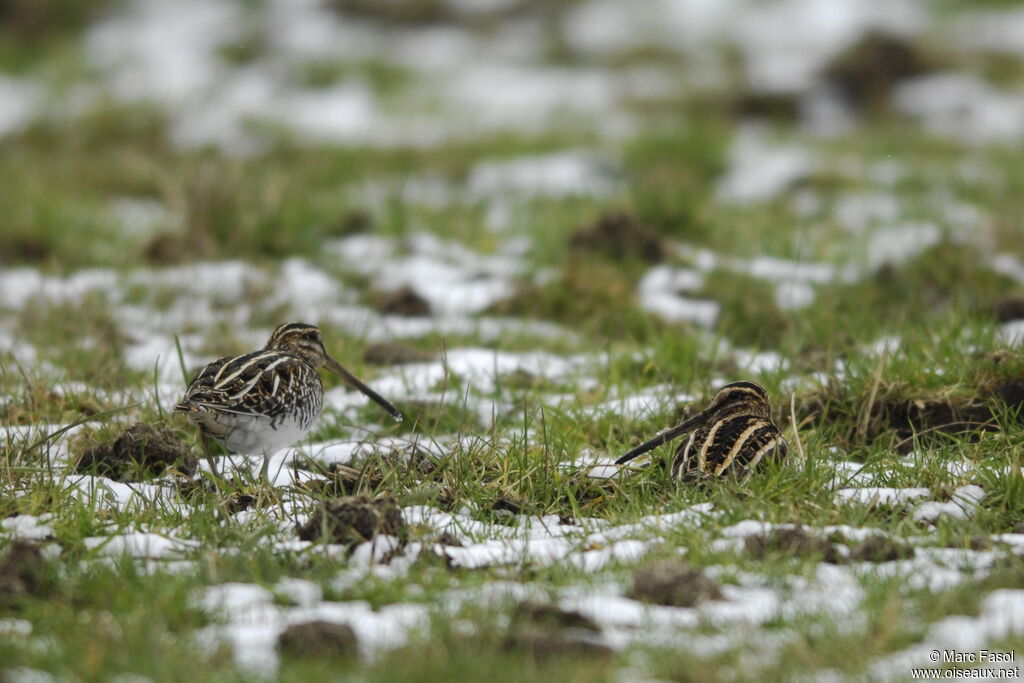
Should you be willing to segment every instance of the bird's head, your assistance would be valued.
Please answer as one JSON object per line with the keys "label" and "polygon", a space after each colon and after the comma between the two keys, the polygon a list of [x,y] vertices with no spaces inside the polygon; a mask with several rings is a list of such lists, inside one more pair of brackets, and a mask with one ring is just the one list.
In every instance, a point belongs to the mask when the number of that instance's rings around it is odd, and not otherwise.
{"label": "bird's head", "polygon": [[274,350],[286,352],[301,358],[317,369],[335,362],[326,351],[321,333],[318,327],[303,323],[287,323],[278,326],[273,332],[265,348],[269,350]]}
{"label": "bird's head", "polygon": [[386,410],[398,421],[402,421],[403,415],[396,407],[370,388],[346,369],[336,360],[327,353],[319,327],[310,324],[294,322],[282,324],[275,329],[267,343],[265,349],[285,352],[300,357],[316,369],[322,367],[339,376]]}
{"label": "bird's head", "polygon": [[713,421],[735,414],[750,415],[765,418],[770,418],[771,408],[766,390],[760,385],[751,381],[738,381],[726,385],[719,390],[709,405],[701,414]]}

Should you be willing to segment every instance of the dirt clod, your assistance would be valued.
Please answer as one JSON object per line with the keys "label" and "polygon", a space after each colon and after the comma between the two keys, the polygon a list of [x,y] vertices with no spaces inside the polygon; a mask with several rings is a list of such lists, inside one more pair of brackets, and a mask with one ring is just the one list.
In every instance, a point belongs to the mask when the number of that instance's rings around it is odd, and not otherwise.
{"label": "dirt clod", "polygon": [[850,557],[851,561],[862,561],[878,563],[912,558],[915,553],[914,548],[908,544],[893,540],[881,535],[873,535],[858,544],[851,550]]}
{"label": "dirt clod", "polygon": [[745,542],[746,552],[756,559],[763,559],[772,554],[786,555],[803,558],[808,557],[820,557],[826,562],[836,564],[840,563],[842,559],[833,544],[826,540],[797,527],[792,529],[773,529],[767,533],[748,536]]}
{"label": "dirt clod", "polygon": [[967,541],[967,545],[971,550],[980,551],[991,550],[994,546],[992,539],[986,536],[971,536]]}
{"label": "dirt clod", "polygon": [[506,649],[526,652],[536,658],[546,658],[559,655],[608,657],[615,652],[600,640],[601,628],[589,618],[575,611],[564,610],[554,605],[529,601],[520,604],[513,613],[509,630],[504,643]]}
{"label": "dirt clod", "polygon": [[374,365],[388,366],[427,362],[434,360],[435,354],[413,347],[394,343],[378,343],[366,347],[363,354],[363,360],[367,363]]}
{"label": "dirt clod", "polygon": [[497,497],[491,505],[491,511],[506,511],[515,515],[521,514],[523,510],[523,505],[521,502],[505,497]]}
{"label": "dirt clod", "polygon": [[240,493],[234,493],[229,498],[227,502],[228,511],[232,514],[244,511],[254,506],[257,502],[256,497],[250,494]]}
{"label": "dirt clod", "polygon": [[0,33],[18,40],[39,41],[47,35],[67,32],[83,25],[112,3],[102,0],[70,2],[59,0],[2,0],[0,4]]}
{"label": "dirt clod", "polygon": [[380,312],[397,315],[408,316],[430,316],[431,310],[429,302],[409,286],[392,291],[380,293],[374,296],[371,303]]}
{"label": "dirt clod", "polygon": [[730,111],[739,118],[749,118],[768,119],[780,121],[796,121],[800,113],[800,99],[795,93],[781,92],[772,92],[748,90],[739,90],[730,104]]}
{"label": "dirt clod", "polygon": [[513,619],[518,622],[524,621],[556,627],[582,629],[596,633],[601,631],[600,627],[590,618],[574,610],[566,610],[551,604],[532,601],[526,601],[519,604],[514,612]]}
{"label": "dirt clod", "polygon": [[43,574],[45,562],[38,545],[25,541],[15,540],[8,549],[6,554],[0,561],[0,607],[9,606],[23,596],[38,594],[43,584]]}
{"label": "dirt clod", "polygon": [[307,522],[298,529],[299,536],[302,540],[315,541],[325,535],[330,542],[352,545],[369,540],[380,534],[402,536],[405,530],[405,522],[400,508],[392,498],[372,499],[366,496],[349,496],[325,501],[322,508],[313,513]]}
{"label": "dirt clod", "polygon": [[145,423],[137,423],[122,432],[116,439],[90,447],[83,451],[75,465],[75,472],[100,474],[118,481],[129,481],[152,478],[174,468],[189,476],[196,471],[197,459],[188,446],[169,429],[157,428]]}
{"label": "dirt clod", "polygon": [[1002,323],[1024,319],[1024,296],[1012,296],[1000,299],[993,305],[994,312],[998,321]]}
{"label": "dirt clod", "polygon": [[931,61],[914,45],[901,37],[887,33],[871,32],[836,58],[825,70],[825,79],[839,88],[853,106],[864,109],[874,109],[886,104],[891,90],[899,81],[925,73],[933,68]]}
{"label": "dirt clod", "polygon": [[46,241],[39,237],[25,234],[15,234],[0,238],[0,263],[6,264],[25,263],[39,263],[50,257],[53,252],[52,246]]}
{"label": "dirt clod", "polygon": [[957,538],[953,538],[947,541],[946,547],[955,548],[966,548],[975,551],[984,551],[991,550],[997,545],[989,536],[975,535],[973,536],[966,536]]}
{"label": "dirt clod", "polygon": [[291,625],[280,634],[277,643],[277,649],[283,655],[298,659],[319,658],[348,657],[358,653],[358,639],[350,625],[320,620]]}
{"label": "dirt clod", "polygon": [[436,457],[415,444],[409,449],[395,449],[390,455],[396,468],[404,468],[414,472],[419,476],[425,478],[435,474],[438,469],[438,461]]}
{"label": "dirt clod", "polygon": [[334,224],[328,227],[328,235],[331,237],[342,237],[369,232],[373,229],[374,223],[372,215],[365,211],[356,209],[348,212],[344,215]]}
{"label": "dirt clod", "polygon": [[681,607],[692,607],[704,601],[720,599],[722,595],[718,585],[699,570],[680,560],[664,560],[637,570],[633,576],[633,585],[628,595],[633,599],[656,604]]}
{"label": "dirt clod", "polygon": [[518,368],[513,371],[500,376],[500,380],[502,385],[509,388],[526,390],[542,388],[547,384],[548,380],[541,375],[533,373],[521,368]]}
{"label": "dirt clod", "polygon": [[610,657],[614,655],[614,650],[603,643],[592,640],[573,637],[568,634],[536,625],[523,625],[508,633],[505,643],[506,650],[526,652],[535,658],[544,659],[554,656],[587,657]]}
{"label": "dirt clod", "polygon": [[437,536],[436,542],[439,544],[451,547],[464,547],[461,539],[450,531],[446,531]]}
{"label": "dirt clod", "polygon": [[1012,410],[1019,409],[1024,402],[1024,378],[1014,377],[1004,380],[994,385],[991,389],[991,394],[997,398]]}
{"label": "dirt clod", "polygon": [[167,265],[178,264],[185,260],[188,254],[187,240],[183,239],[177,232],[161,232],[152,236],[142,249],[142,256],[148,262],[155,265]]}
{"label": "dirt clod", "polygon": [[666,247],[660,234],[640,221],[638,217],[631,213],[622,211],[604,213],[592,224],[576,230],[570,238],[570,247],[575,251],[597,252],[616,260],[623,260],[627,258],[638,258],[651,263],[662,262],[666,256]]}
{"label": "dirt clod", "polygon": [[[992,417],[1006,409],[1015,409],[1024,403],[1024,380],[999,380],[988,379],[980,382],[975,392],[969,394],[939,390],[930,395],[908,395],[905,389],[898,385],[885,386],[869,404],[867,395],[850,392],[848,387],[836,383],[812,396],[806,406],[820,421],[843,428],[835,443],[842,448],[853,448],[873,443],[877,439],[895,439],[897,452],[906,454],[922,443],[940,442],[950,434],[980,435],[982,431],[993,431],[997,429]],[[864,405],[870,405],[870,413],[865,420]]]}

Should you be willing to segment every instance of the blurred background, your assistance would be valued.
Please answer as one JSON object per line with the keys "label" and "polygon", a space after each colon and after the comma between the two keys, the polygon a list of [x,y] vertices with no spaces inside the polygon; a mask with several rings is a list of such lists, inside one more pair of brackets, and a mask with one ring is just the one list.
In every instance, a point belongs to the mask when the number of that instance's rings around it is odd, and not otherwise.
{"label": "blurred background", "polygon": [[[32,343],[53,338],[60,311],[75,306],[75,340],[100,338],[137,371],[170,352],[168,334],[186,333],[186,349],[209,356],[209,336],[246,349],[282,318],[305,317],[343,329],[357,347],[367,339],[403,337],[436,348],[438,333],[514,341],[508,330],[474,324],[486,316],[565,326],[608,340],[645,342],[674,328],[708,329],[740,345],[794,352],[886,336],[907,322],[996,319],[1012,341],[1024,271],[1020,242],[1024,180],[1019,163],[1024,124],[1024,9],[1008,1],[814,0],[0,0],[0,303],[6,347],[36,357]],[[534,326],[522,333],[548,339],[550,329]],[[413,325],[425,315],[450,322]]]}

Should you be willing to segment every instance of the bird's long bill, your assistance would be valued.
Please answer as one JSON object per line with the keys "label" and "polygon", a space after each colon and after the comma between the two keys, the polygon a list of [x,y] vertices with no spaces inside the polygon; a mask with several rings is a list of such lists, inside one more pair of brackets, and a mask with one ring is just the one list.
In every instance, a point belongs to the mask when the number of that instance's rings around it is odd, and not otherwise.
{"label": "bird's long bill", "polygon": [[326,359],[324,367],[340,377],[364,394],[391,414],[396,421],[402,421],[404,418],[403,414],[392,404],[369,387],[341,365],[335,360],[328,356]]}
{"label": "bird's long bill", "polygon": [[636,447],[615,461],[615,464],[623,464],[639,456],[652,450],[657,447],[682,435],[691,430],[703,421],[706,417],[706,410],[694,416],[677,426],[662,432],[654,438]]}

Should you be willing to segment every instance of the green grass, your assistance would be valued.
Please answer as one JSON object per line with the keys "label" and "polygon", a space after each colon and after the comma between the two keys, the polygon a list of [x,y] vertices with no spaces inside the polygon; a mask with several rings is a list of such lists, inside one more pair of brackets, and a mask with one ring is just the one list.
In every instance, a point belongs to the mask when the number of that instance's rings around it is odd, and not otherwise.
{"label": "green grass", "polygon": [[[640,123],[625,139],[599,136],[586,126],[442,140],[428,146],[309,145],[284,130],[264,130],[267,150],[246,158],[174,146],[171,115],[154,106],[103,101],[76,113],[49,112],[0,144],[0,276],[22,267],[56,279],[96,267],[113,271],[114,287],[70,299],[39,297],[0,310],[0,365],[0,427],[37,429],[0,438],[0,517],[49,514],[53,533],[30,590],[10,589],[9,534],[0,534],[0,617],[28,621],[30,635],[0,635],[0,663],[87,681],[134,673],[158,680],[250,680],[226,647],[198,647],[196,631],[223,621],[196,602],[203,588],[234,581],[274,588],[286,578],[311,580],[331,602],[365,601],[375,609],[406,603],[427,607],[429,625],[380,657],[282,659],[280,680],[602,681],[647,677],[683,681],[784,680],[832,671],[865,678],[872,662],[924,642],[932,625],[952,615],[976,616],[992,590],[1021,586],[1022,559],[990,537],[1024,529],[1021,411],[1024,354],[999,336],[996,302],[1024,294],[1024,284],[993,267],[992,254],[1024,255],[1019,236],[1024,210],[1019,144],[971,147],[929,134],[883,106],[853,130],[825,140],[805,133],[783,109],[769,119],[768,139],[806,147],[818,160],[811,174],[770,202],[725,206],[714,195],[738,127],[741,94],[720,86],[691,86],[623,105]],[[199,486],[165,476],[166,493],[122,510],[74,493],[74,476],[53,459],[66,446],[73,456],[141,421],[170,427],[199,452],[195,429],[154,399],[160,387],[152,370],[131,367],[128,352],[154,331],[126,324],[125,307],[183,321],[165,336],[196,335],[188,351],[213,356],[249,351],[248,329],[270,329],[291,312],[272,295],[284,258],[303,257],[340,284],[339,305],[377,306],[375,279],[345,266],[332,246],[361,232],[394,240],[403,254],[420,231],[489,256],[501,253],[510,237],[525,238],[523,273],[511,278],[512,293],[479,316],[552,323],[570,333],[548,337],[525,328],[496,336],[468,327],[448,335],[435,331],[393,341],[434,354],[470,347],[593,357],[566,377],[503,373],[489,392],[452,370],[424,396],[395,399],[409,419],[396,426],[374,406],[325,413],[303,446],[323,441],[398,437],[405,445],[359,458],[325,484],[270,491],[251,478]],[[869,527],[913,547],[991,550],[996,564],[957,585],[932,592],[913,585],[914,576],[857,568],[860,601],[851,614],[775,614],[759,626],[700,622],[669,644],[643,638],[616,654],[602,655],[561,644],[561,630],[542,631],[538,648],[514,601],[485,599],[500,582],[518,583],[549,602],[580,592],[626,593],[638,566],[677,556],[732,588],[762,587],[791,598],[820,571],[820,552],[751,552],[719,543],[726,528],[749,519],[788,525]],[[653,542],[646,555],[586,572],[569,563],[520,562],[468,570],[426,551],[395,577],[359,574],[343,553],[280,547],[324,500],[345,493],[392,497],[405,508],[424,505],[489,525],[490,534],[521,532],[511,512],[615,526],[709,502],[714,512],[700,524],[637,532]],[[669,445],[652,452],[652,466],[611,481],[565,466],[584,453],[617,456],[698,408],[672,404],[642,415],[585,412],[587,408],[657,387],[707,400],[718,381],[745,378],[763,382],[794,453],[787,463],[764,463],[749,480],[677,487],[668,481]],[[94,80],[82,62],[82,30],[116,2],[0,2],[0,60],[5,71],[60,91]],[[479,199],[465,188],[476,164],[578,148],[595,149],[609,158],[618,189],[606,196]],[[415,3],[402,10],[361,2],[336,2],[370,22],[398,22],[407,30],[454,23],[487,36],[508,19],[537,21],[552,65],[677,68],[679,56],[656,48],[592,59],[574,54],[557,29],[567,7],[526,2],[460,24],[445,3]],[[654,264],[630,244],[581,244],[580,234],[615,216],[664,240],[664,265],[702,270],[703,284],[685,295],[715,301],[722,307],[714,329],[665,321],[643,310],[636,286]],[[389,112],[424,103],[417,69],[386,56],[289,61],[286,78],[311,91],[355,80],[366,84]],[[839,200],[868,193],[889,194],[900,205],[897,223],[930,221],[943,235],[898,263],[874,267],[869,250],[872,228],[858,233],[831,210]],[[913,518],[914,502],[875,506],[837,502],[833,485],[837,461],[854,461],[876,486],[930,488],[933,500],[950,501],[957,487],[978,483],[987,494],[972,516],[927,525]],[[246,292],[189,293],[144,279],[149,269],[219,260],[245,260],[258,275]],[[796,311],[779,307],[775,285],[744,266],[759,257],[831,265],[850,276],[813,284],[814,301]],[[194,541],[179,572],[126,557],[110,559],[88,539],[141,531]],[[353,373],[370,381],[396,371],[363,358],[372,341],[358,325],[324,324],[326,344]],[[241,39],[217,50],[225,68],[259,68],[274,50],[255,3]],[[1021,61],[1012,57],[946,54],[955,67],[979,72],[1009,88],[1020,86]],[[168,217],[147,229],[128,230],[114,210],[125,198],[157,203]],[[406,200],[403,185],[421,179],[443,183],[454,200],[439,204]],[[785,367],[758,373],[744,368],[744,351],[778,353]],[[438,530],[411,523],[408,543],[434,543]],[[957,231],[957,205],[973,206],[979,222]],[[568,540],[578,552],[602,550],[582,529]],[[987,644],[992,650],[1024,647],[1020,634]],[[494,423],[477,413],[479,400],[496,402]],[[56,430],[73,422],[83,425],[65,445]],[[878,179],[886,164],[903,169],[892,182]],[[464,543],[489,540],[484,532],[462,533]],[[963,461],[977,469],[958,475],[947,466]],[[448,612],[440,606],[459,595],[470,597]],[[948,1],[940,11],[954,15],[966,5]],[[857,542],[837,535],[829,540],[850,550]],[[889,352],[876,347],[886,337],[900,340]],[[508,227],[489,230],[498,212]],[[798,195],[818,209],[799,210]],[[439,457],[425,461],[413,444]],[[328,391],[342,384],[324,374]]]}

